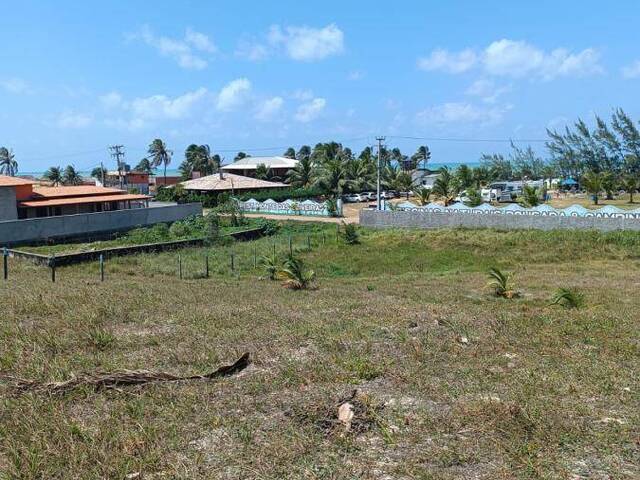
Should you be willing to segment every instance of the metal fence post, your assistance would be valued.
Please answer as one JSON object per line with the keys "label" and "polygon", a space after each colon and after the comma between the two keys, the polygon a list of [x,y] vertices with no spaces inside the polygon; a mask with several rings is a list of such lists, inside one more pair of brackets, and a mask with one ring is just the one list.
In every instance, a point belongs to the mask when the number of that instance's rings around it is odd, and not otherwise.
{"label": "metal fence post", "polygon": [[50,258],[49,263],[50,261],[51,273],[51,278],[53,283],[55,283],[56,279],[56,263],[55,254],[53,254]]}
{"label": "metal fence post", "polygon": [[253,256],[254,262],[254,269],[258,268],[257,267],[257,248],[258,247],[254,246]]}
{"label": "metal fence post", "polygon": [[4,280],[8,280],[8,256],[9,254],[6,245],[3,249],[3,276]]}
{"label": "metal fence post", "polygon": [[231,251],[230,256],[230,263],[232,273],[234,270],[235,272],[235,256],[233,251]]}
{"label": "metal fence post", "polygon": [[100,254],[99,259],[100,272],[100,276],[101,282],[104,282],[104,258],[103,254]]}
{"label": "metal fence post", "polygon": [[179,275],[179,279],[182,280],[183,278],[182,263],[181,259],[181,255],[179,253],[178,258],[178,263]]}
{"label": "metal fence post", "polygon": [[205,278],[209,278],[209,259],[208,254],[205,254]]}

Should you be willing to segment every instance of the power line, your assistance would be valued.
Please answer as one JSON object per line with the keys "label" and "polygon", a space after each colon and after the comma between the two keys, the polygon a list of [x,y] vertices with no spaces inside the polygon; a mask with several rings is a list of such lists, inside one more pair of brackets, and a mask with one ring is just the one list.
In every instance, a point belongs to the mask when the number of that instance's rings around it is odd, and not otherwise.
{"label": "power line", "polygon": [[417,140],[450,142],[467,143],[511,143],[509,142],[518,143],[546,143],[548,139],[490,139],[468,138],[455,138],[433,137],[402,136],[396,135],[390,135],[388,138]]}
{"label": "power line", "polygon": [[120,158],[125,156],[124,149],[124,145],[113,145],[107,148],[112,152],[111,156],[116,159],[120,188],[123,189],[122,165]]}

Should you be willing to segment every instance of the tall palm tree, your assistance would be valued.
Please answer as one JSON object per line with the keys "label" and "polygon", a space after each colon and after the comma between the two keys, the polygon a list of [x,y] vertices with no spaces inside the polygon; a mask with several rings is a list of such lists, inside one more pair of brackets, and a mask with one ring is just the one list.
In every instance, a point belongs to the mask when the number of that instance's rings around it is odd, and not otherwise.
{"label": "tall palm tree", "polygon": [[327,196],[337,196],[341,195],[347,185],[348,179],[345,165],[340,158],[332,158],[330,159],[325,159],[322,161],[318,176],[313,184],[317,185]]}
{"label": "tall palm tree", "polygon": [[355,192],[360,192],[374,189],[376,182],[376,166],[370,158],[360,157],[359,158],[348,161],[346,168],[348,179],[348,185],[351,190]]}
{"label": "tall palm tree", "polygon": [[458,194],[460,190],[459,182],[447,167],[442,167],[439,172],[439,177],[435,180],[433,188],[433,193],[443,198],[445,206],[451,205]]}
{"label": "tall palm tree", "polygon": [[153,167],[163,166],[164,182],[166,187],[166,174],[167,166],[171,163],[171,159],[173,152],[167,148],[166,144],[160,139],[154,139],[149,146],[148,151],[151,161]]}
{"label": "tall palm tree", "polygon": [[582,184],[589,194],[593,196],[594,205],[598,205],[599,195],[604,188],[605,179],[604,174],[591,171],[585,173],[582,179]]}
{"label": "tall palm tree", "polygon": [[298,162],[295,167],[287,172],[287,180],[290,185],[297,188],[307,188],[313,183],[316,173],[316,169],[313,160],[308,156],[303,156]]}
{"label": "tall palm tree", "polygon": [[60,186],[63,182],[63,172],[60,166],[53,166],[48,169],[43,175],[44,179],[52,183],[53,186]]}
{"label": "tall palm tree", "polygon": [[621,186],[630,196],[629,203],[634,203],[633,195],[640,187],[640,182],[638,177],[632,174],[623,177],[621,181]]}
{"label": "tall palm tree", "polygon": [[5,147],[0,147],[0,173],[5,175],[12,176],[16,175],[18,171],[18,164],[16,160],[12,150],[10,150]]}
{"label": "tall palm tree", "polygon": [[144,172],[150,174],[151,174],[154,168],[148,158],[144,158],[139,161],[139,163],[135,166],[134,171]]}
{"label": "tall palm tree", "polygon": [[81,176],[72,165],[68,165],[63,172],[63,176],[62,181],[64,185],[80,185],[82,182],[82,178]]}

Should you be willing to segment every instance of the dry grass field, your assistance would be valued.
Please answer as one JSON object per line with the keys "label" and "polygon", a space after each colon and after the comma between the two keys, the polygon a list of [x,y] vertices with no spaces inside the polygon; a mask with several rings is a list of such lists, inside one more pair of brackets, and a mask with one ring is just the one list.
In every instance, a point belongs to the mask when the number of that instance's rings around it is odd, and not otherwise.
{"label": "dry grass field", "polygon": [[[233,479],[512,479],[640,479],[640,314],[640,235],[629,233],[491,231],[487,230],[395,231],[361,230],[361,244],[350,246],[336,241],[335,224],[286,224],[278,236],[210,249],[211,277],[202,278],[204,248],[117,258],[107,262],[107,280],[101,284],[95,263],[58,268],[55,284],[45,268],[10,259],[10,277],[0,292],[0,478]],[[233,361],[248,351],[253,363],[239,374],[213,381],[195,380],[96,390],[85,386],[64,394],[18,393],[11,388],[15,377],[46,382],[67,380],[79,374],[126,369],[145,369],[183,375],[206,373]],[[283,256],[291,233],[297,253],[317,275],[314,290],[287,290],[253,266],[254,255],[268,254],[275,245]],[[521,297],[511,300],[494,297],[487,285],[487,271],[492,265],[511,272]],[[572,310],[549,304],[559,286],[575,289],[584,295],[584,306]],[[337,407],[350,398],[354,415],[349,431],[337,419]],[[185,279],[176,278],[177,253],[181,254]],[[230,252],[234,252],[234,272],[230,268]]]}

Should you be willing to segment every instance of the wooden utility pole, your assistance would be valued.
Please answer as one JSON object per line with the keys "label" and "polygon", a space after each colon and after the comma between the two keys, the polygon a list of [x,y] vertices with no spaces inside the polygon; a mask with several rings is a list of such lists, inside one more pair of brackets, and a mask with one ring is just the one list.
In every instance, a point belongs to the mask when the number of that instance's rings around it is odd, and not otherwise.
{"label": "wooden utility pole", "polygon": [[124,151],[124,145],[113,145],[108,148],[111,152],[111,156],[115,158],[117,163],[118,176],[119,176],[120,189],[124,189],[124,185],[122,173],[123,167],[124,162],[121,162],[121,156],[123,159],[125,154]]}

